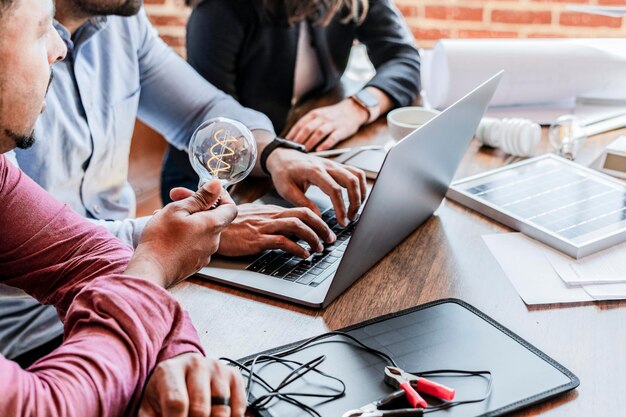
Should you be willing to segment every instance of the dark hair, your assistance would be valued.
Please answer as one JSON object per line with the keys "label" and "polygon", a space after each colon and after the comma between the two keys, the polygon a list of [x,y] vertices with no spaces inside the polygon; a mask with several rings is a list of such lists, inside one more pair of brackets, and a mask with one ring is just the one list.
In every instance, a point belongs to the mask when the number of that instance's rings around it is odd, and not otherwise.
{"label": "dark hair", "polygon": [[[369,4],[368,0],[254,0],[254,5],[260,9],[260,15],[269,21],[282,24],[293,25],[307,19],[318,25],[326,25],[337,13],[342,12],[344,22],[354,21],[358,24],[364,20],[367,14],[369,8]],[[204,0],[184,0],[187,6],[196,7]]]}
{"label": "dark hair", "polygon": [[342,12],[344,22],[352,21],[358,23],[362,22],[367,14],[369,5],[368,0],[262,0],[263,8],[269,16],[276,17],[280,16],[287,20],[288,25],[292,25],[306,19],[311,20],[314,24],[325,25],[329,23],[337,13]]}

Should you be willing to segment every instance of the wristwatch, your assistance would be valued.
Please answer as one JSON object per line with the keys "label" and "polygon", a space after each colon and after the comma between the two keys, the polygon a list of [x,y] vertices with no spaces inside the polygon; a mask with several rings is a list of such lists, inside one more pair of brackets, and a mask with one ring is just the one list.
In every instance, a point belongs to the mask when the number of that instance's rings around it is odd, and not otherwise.
{"label": "wristwatch", "polygon": [[293,142],[289,140],[277,137],[273,141],[266,145],[262,152],[259,160],[261,169],[265,173],[269,176],[271,176],[266,166],[267,160],[271,153],[278,148],[284,148],[293,149],[305,153],[307,152],[305,147],[301,144]]}
{"label": "wristwatch", "polygon": [[379,102],[377,98],[365,89],[364,89],[353,95],[349,97],[351,99],[358,105],[364,109],[368,112],[368,119],[366,123],[370,123],[374,121],[374,120],[377,115],[374,111],[375,108],[379,106]]}

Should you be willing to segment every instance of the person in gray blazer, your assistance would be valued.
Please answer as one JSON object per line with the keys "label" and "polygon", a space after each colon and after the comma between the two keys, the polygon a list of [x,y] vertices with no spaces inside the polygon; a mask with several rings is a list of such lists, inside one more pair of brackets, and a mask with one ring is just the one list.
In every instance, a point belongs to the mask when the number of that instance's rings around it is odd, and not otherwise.
{"label": "person in gray blazer", "polygon": [[[337,87],[346,68],[353,44],[357,41],[364,45],[377,72],[362,90],[334,105],[318,108],[307,113],[286,132],[286,138],[305,145],[307,149],[325,150],[350,137],[362,126],[373,121],[392,108],[410,105],[417,98],[420,88],[420,57],[412,35],[401,14],[390,0],[203,0],[196,4],[187,25],[187,51],[189,63],[206,79],[238,100],[242,104],[268,115],[277,132],[284,131],[288,112],[301,101],[324,94]],[[169,190],[174,187],[196,185],[198,180],[189,163],[187,154],[171,146],[165,158],[162,176],[162,196],[165,202],[169,202]]]}

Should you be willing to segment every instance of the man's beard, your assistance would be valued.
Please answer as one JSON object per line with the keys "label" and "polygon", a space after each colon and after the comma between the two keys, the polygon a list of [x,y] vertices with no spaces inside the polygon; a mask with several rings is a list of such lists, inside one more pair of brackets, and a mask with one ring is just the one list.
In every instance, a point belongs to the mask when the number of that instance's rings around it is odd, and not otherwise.
{"label": "man's beard", "polygon": [[31,147],[35,142],[34,129],[30,134],[26,135],[22,134],[19,134],[8,129],[4,129],[4,134],[15,142],[15,146],[20,149],[27,149]]}
{"label": "man's beard", "polygon": [[[35,138],[34,129],[28,134],[21,134],[13,131],[9,129],[4,129],[4,133],[7,137],[11,138],[14,142],[16,147],[20,149],[26,149],[30,148],[34,144],[36,140]],[[48,84],[46,90],[46,96],[48,92],[53,80],[54,76],[51,70]]]}
{"label": "man's beard", "polygon": [[90,16],[104,16],[108,15],[131,16],[137,14],[143,4],[143,0],[125,0],[124,3],[115,5],[107,4],[111,1],[103,0],[73,0],[74,5],[84,14]]}

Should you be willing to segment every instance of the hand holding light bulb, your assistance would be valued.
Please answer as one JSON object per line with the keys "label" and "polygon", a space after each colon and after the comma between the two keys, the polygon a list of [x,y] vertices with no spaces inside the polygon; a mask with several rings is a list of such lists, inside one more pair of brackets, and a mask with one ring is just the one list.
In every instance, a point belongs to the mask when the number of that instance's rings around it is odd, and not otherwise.
{"label": "hand holding light bulb", "polygon": [[[310,185],[316,185],[331,198],[340,224],[346,224],[355,217],[366,195],[365,176],[360,170],[290,149],[277,149],[267,158],[267,166],[277,193],[297,207],[288,209],[280,207],[251,204],[242,206],[240,216],[222,233],[218,253],[227,256],[244,256],[270,249],[282,249],[296,256],[307,258],[311,251],[322,251],[322,242],[331,243],[337,238],[319,215],[319,208],[304,195]],[[242,123],[222,118],[209,120],[198,127],[189,144],[189,156],[192,166],[200,178],[201,185],[212,179],[217,179],[225,187],[242,180],[251,173],[256,163],[257,151],[255,139],[271,142],[272,132],[255,131],[256,139]],[[191,190],[179,188],[169,192],[172,200],[177,201],[192,194]],[[292,240],[294,236],[307,242],[311,249],[307,250]],[[349,199],[349,207],[345,206],[341,189],[346,189]]]}
{"label": "hand holding light bulb", "polygon": [[189,156],[192,167],[200,177],[199,188],[205,183],[213,179],[218,179],[225,188],[242,180],[249,175],[255,165],[257,154],[256,142],[250,130],[241,123],[230,119],[220,117],[206,121],[198,127],[192,136],[189,146]]}

